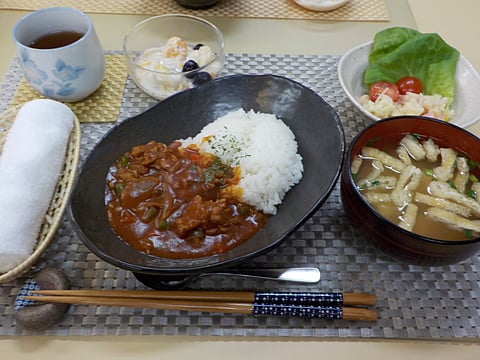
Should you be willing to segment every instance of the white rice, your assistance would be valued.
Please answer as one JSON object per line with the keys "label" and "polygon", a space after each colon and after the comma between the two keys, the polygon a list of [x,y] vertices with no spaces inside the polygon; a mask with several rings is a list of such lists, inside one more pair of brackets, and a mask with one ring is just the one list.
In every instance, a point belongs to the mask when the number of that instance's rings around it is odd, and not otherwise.
{"label": "white rice", "polygon": [[296,152],[298,147],[293,133],[285,123],[274,115],[251,111],[246,112],[242,109],[238,109],[223,116],[204,127],[196,136],[181,140],[183,146],[194,144],[198,145],[201,151],[211,153],[219,157],[223,162],[232,166],[240,166],[241,172],[241,179],[238,185],[243,189],[242,200],[267,214],[276,214],[276,206],[281,203],[287,191],[301,180],[303,171],[302,157]]}

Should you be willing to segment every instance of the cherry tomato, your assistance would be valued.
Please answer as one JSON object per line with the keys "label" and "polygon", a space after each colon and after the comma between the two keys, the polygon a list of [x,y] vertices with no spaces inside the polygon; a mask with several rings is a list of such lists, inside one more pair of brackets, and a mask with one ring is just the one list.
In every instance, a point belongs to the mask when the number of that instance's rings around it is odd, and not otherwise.
{"label": "cherry tomato", "polygon": [[393,101],[397,101],[399,97],[399,90],[396,84],[386,81],[379,81],[370,85],[369,91],[369,95],[370,99],[371,100],[375,102],[382,93],[391,97]]}
{"label": "cherry tomato", "polygon": [[398,87],[400,94],[404,95],[405,94],[409,92],[413,93],[418,94],[422,93],[423,89],[423,85],[421,81],[417,78],[411,76],[407,76],[400,79],[395,83]]}

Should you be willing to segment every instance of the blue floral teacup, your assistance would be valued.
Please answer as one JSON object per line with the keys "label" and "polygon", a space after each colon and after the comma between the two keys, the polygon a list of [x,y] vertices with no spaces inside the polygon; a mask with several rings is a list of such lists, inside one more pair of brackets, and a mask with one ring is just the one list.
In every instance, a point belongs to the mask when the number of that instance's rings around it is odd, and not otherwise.
{"label": "blue floral teacup", "polygon": [[31,86],[41,94],[48,98],[66,102],[76,102],[84,99],[97,90],[103,81],[105,70],[105,62],[104,53],[90,18],[85,14],[75,9],[66,7],[54,7],[37,10],[20,19],[13,29],[13,37],[17,51],[17,56],[26,79]]}

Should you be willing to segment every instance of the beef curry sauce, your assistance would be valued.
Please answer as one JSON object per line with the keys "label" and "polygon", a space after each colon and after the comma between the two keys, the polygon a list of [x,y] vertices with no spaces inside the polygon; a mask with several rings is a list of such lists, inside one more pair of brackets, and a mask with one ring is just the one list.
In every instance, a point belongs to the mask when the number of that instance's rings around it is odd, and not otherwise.
{"label": "beef curry sauce", "polygon": [[152,141],[147,144],[136,146],[119,158],[108,171],[105,199],[108,217],[113,230],[123,240],[137,250],[156,256],[170,258],[196,258],[223,253],[242,243],[251,237],[264,226],[268,218],[265,214],[254,207],[240,201],[242,189],[237,186],[240,179],[240,169],[224,164],[214,155],[199,152],[198,147],[193,145],[183,148],[179,142],[174,142],[169,145]]}

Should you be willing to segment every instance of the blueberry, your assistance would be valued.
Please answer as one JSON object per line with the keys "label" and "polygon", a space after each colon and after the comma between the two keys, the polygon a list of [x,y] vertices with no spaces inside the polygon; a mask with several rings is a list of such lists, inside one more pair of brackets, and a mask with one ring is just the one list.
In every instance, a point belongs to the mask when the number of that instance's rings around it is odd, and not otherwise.
{"label": "blueberry", "polygon": [[[199,65],[193,60],[189,60],[185,62],[182,68],[182,72],[187,72],[198,69],[199,67]],[[187,77],[191,78],[191,75],[187,75]]]}
{"label": "blueberry", "polygon": [[200,72],[195,72],[197,73],[193,74],[192,81],[195,86],[197,86],[206,82],[212,79],[212,76],[207,72],[202,71]]}
{"label": "blueberry", "polygon": [[201,48],[201,47],[205,45],[200,43],[198,44],[196,44],[193,48],[193,50],[197,50]]}

